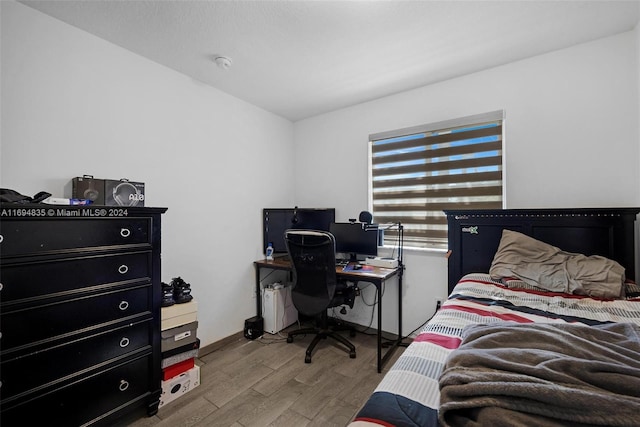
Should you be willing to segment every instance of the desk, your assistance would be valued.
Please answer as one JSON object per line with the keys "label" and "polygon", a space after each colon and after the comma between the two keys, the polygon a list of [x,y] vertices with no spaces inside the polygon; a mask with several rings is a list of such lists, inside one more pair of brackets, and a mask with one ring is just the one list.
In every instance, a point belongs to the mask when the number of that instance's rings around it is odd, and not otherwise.
{"label": "desk", "polygon": [[[384,364],[391,356],[396,348],[401,345],[402,337],[402,267],[392,269],[388,268],[373,267],[373,270],[359,270],[343,271],[343,267],[336,265],[336,273],[338,278],[348,280],[355,282],[365,282],[372,283],[376,288],[376,301],[378,301],[377,314],[377,372],[380,373]],[[383,356],[382,351],[382,286],[386,280],[398,275],[398,339],[391,344]],[[262,310],[260,292],[260,273],[261,269],[281,270],[292,272],[292,266],[290,260],[285,258],[276,258],[273,260],[259,260],[254,262],[256,273],[256,294],[257,316],[262,317]]]}

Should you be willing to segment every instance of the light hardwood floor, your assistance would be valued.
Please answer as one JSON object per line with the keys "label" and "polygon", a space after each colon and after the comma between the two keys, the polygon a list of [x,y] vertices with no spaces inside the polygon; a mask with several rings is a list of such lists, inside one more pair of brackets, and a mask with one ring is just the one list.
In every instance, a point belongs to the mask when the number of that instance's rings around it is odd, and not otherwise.
{"label": "light hardwood floor", "polygon": [[321,341],[315,349],[310,365],[304,363],[305,350],[313,337],[296,337],[293,343],[287,344],[284,332],[280,336],[267,334],[261,339],[253,341],[246,339],[239,334],[220,349],[199,357],[196,362],[201,368],[201,385],[160,409],[157,415],[136,420],[130,427],[222,426],[243,427],[274,426],[280,427],[333,426],[344,427],[350,422],[381,380],[384,374],[405,348],[397,348],[380,375],[376,369],[376,336],[360,333],[350,339],[356,347],[357,357],[353,359],[330,339]]}

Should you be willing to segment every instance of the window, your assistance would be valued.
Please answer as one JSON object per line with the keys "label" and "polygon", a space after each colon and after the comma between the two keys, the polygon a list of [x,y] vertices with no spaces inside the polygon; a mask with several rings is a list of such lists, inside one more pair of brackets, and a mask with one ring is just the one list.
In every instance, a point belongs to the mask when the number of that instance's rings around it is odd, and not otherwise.
{"label": "window", "polygon": [[[437,248],[447,248],[447,225],[444,209],[501,209],[503,204],[503,111],[496,111],[448,121],[370,135],[371,153],[371,180],[372,212],[376,223],[402,223],[404,227],[404,247]],[[391,229],[385,232],[385,244],[393,244],[398,232]]]}

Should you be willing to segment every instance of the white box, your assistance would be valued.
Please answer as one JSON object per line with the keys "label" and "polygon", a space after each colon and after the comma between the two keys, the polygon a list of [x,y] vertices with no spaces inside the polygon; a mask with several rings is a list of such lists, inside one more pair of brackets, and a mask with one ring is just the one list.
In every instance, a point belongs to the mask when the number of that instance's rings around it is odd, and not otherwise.
{"label": "white box", "polygon": [[197,303],[195,299],[193,299],[186,303],[177,304],[167,307],[161,307],[161,330],[163,331],[191,323],[197,321]]}
{"label": "white box", "polygon": [[262,311],[264,322],[264,332],[275,334],[298,320],[298,313],[291,298],[291,286],[287,286],[276,289],[272,288],[266,288],[262,290]]}
{"label": "white box", "polygon": [[398,260],[393,258],[377,257],[370,257],[365,259],[365,264],[368,265],[380,267],[385,268],[398,268]]}
{"label": "white box", "polygon": [[197,365],[187,371],[176,376],[166,381],[161,381],[162,391],[161,393],[159,407],[167,404],[188,392],[189,391],[200,385],[200,369]]}

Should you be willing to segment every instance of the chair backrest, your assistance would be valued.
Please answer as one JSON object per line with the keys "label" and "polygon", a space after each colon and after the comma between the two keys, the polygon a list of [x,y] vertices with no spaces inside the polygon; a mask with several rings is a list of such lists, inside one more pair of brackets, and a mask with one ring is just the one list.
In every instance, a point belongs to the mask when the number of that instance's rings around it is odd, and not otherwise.
{"label": "chair backrest", "polygon": [[333,299],[336,287],[335,252],[335,239],[331,233],[313,230],[286,230],[285,235],[285,240],[289,256],[293,265],[294,283],[292,290],[292,300],[297,310],[304,315],[313,316],[320,314],[328,308]]}

